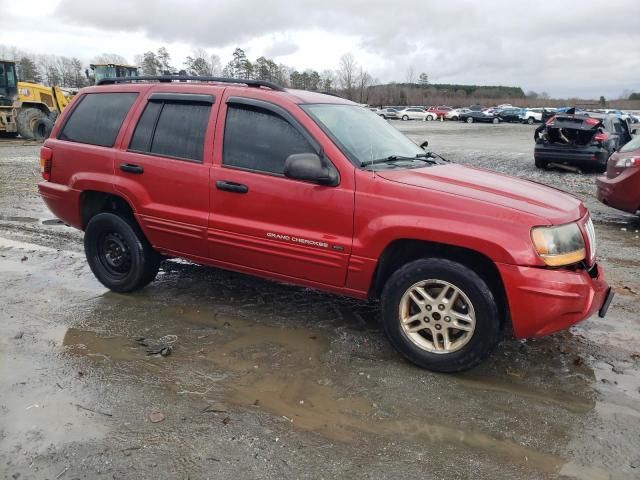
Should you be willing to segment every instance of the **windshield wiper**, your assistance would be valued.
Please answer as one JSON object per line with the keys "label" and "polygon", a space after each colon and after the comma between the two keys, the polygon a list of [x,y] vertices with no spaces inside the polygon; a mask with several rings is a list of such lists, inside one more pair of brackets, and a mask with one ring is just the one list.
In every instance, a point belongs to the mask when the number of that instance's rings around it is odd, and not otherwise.
{"label": "windshield wiper", "polygon": [[361,167],[364,167],[377,164],[386,163],[405,160],[412,161],[418,160],[419,161],[423,161],[429,163],[437,164],[436,160],[431,158],[428,153],[421,154],[416,155],[415,157],[411,157],[398,155],[391,155],[387,157],[376,159],[369,161],[361,162]]}

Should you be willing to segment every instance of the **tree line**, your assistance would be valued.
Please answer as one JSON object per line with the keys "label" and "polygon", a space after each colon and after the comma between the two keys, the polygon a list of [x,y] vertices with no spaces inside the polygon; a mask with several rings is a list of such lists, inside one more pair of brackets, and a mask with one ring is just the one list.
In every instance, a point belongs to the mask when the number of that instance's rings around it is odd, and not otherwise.
{"label": "tree line", "polygon": [[[133,64],[138,66],[141,75],[184,74],[196,76],[219,76],[270,81],[285,87],[315,91],[340,92],[349,99],[364,103],[368,100],[368,89],[374,84],[375,80],[355,59],[351,53],[341,56],[337,70],[326,69],[320,72],[314,69],[299,70],[264,56],[251,61],[242,48],[235,49],[230,60],[224,66],[218,55],[208,54],[206,50],[197,47],[184,61],[181,65],[175,65],[167,48],[163,46],[154,51],[148,51],[135,56]],[[69,57],[50,54],[33,54],[22,51],[15,47],[0,45],[0,59],[16,61],[17,77],[22,81],[31,81],[51,86],[56,85],[69,88],[81,88],[91,83],[86,74],[89,66],[77,57]],[[129,64],[126,58],[116,53],[103,53],[91,59],[92,64],[100,63]]]}
{"label": "tree line", "polygon": [[[218,55],[212,54],[201,48],[197,48],[180,64],[175,64],[168,49],[163,46],[154,51],[150,50],[136,55],[133,64],[138,67],[141,75],[184,74],[196,76],[218,76],[269,81],[285,87],[334,93],[356,102],[379,106],[388,105],[437,105],[466,106],[476,103],[488,105],[499,103],[534,106],[552,106],[569,102],[580,103],[576,99],[562,100],[552,100],[546,92],[524,92],[518,87],[443,84],[431,84],[427,72],[416,74],[413,67],[408,68],[403,82],[380,84],[350,52],[342,55],[336,68],[319,71],[314,69],[299,70],[264,56],[251,60],[243,49],[236,48],[228,62],[224,64]],[[89,65],[78,58],[46,54],[33,54],[21,51],[15,47],[0,45],[0,59],[15,61],[19,80],[79,89],[92,83],[87,76]],[[129,64],[127,59],[116,53],[103,53],[92,58],[90,64],[100,63]],[[640,94],[625,91],[617,102],[605,102],[612,106],[619,103],[627,108],[632,103],[621,100],[640,100]]]}

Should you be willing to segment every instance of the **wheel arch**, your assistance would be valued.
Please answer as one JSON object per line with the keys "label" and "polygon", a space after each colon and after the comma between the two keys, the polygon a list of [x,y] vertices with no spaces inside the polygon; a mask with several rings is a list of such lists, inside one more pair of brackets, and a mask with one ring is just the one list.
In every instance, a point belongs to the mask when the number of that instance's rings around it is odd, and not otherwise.
{"label": "wheel arch", "polygon": [[502,328],[510,323],[510,317],[507,297],[502,278],[496,265],[487,255],[472,249],[441,243],[422,240],[408,239],[399,239],[393,241],[385,247],[377,262],[369,292],[369,299],[379,299],[386,282],[395,271],[402,266],[412,261],[424,258],[443,258],[460,263],[471,269],[482,278],[495,296],[500,314],[500,320]]}
{"label": "wheel arch", "polygon": [[52,110],[45,104],[41,102],[22,102],[19,109],[35,108],[36,109],[41,110],[44,114],[48,116],[51,114]]}
{"label": "wheel arch", "polygon": [[135,219],[134,211],[130,204],[121,196],[111,193],[92,190],[85,190],[80,194],[79,205],[80,209],[81,229],[84,231],[87,225],[92,218],[99,213],[109,212],[124,216],[137,222]]}

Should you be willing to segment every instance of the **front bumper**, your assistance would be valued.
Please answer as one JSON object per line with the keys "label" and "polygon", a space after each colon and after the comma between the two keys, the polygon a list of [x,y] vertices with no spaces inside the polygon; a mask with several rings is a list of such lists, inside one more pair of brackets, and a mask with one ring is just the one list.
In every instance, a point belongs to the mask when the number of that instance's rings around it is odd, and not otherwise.
{"label": "front bumper", "polygon": [[591,274],[585,270],[572,271],[563,269],[555,269],[528,267],[504,264],[497,264],[507,296],[513,330],[516,338],[527,338],[547,335],[567,328],[589,317],[600,310],[604,316],[611,300],[612,294],[599,266],[594,266]]}
{"label": "front bumper", "polygon": [[636,168],[628,168],[619,175],[614,178],[609,178],[603,175],[596,178],[598,200],[604,204],[623,211],[634,213],[640,209],[640,170]]}

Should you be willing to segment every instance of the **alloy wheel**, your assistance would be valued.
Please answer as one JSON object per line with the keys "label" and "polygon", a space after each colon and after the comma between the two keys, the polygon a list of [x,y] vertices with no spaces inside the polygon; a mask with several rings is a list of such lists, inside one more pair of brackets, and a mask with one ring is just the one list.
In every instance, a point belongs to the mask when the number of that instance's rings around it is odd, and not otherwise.
{"label": "alloy wheel", "polygon": [[431,353],[446,354],[458,351],[468,343],[474,334],[476,322],[475,310],[467,295],[458,287],[446,281],[437,279],[428,279],[416,283],[407,289],[400,300],[399,309],[399,319],[404,333],[416,346]]}

